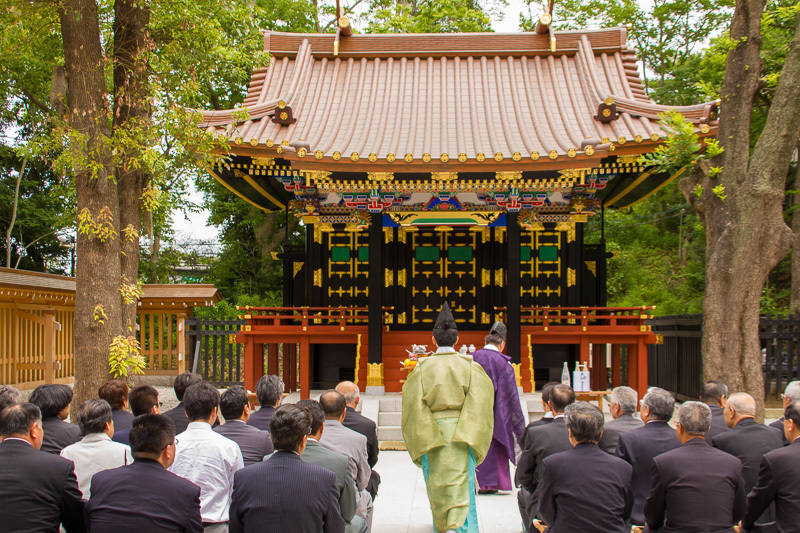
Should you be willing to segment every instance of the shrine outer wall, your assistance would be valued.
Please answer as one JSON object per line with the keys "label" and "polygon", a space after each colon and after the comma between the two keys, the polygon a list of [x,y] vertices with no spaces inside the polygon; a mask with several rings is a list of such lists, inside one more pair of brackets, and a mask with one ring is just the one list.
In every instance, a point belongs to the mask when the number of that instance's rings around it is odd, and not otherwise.
{"label": "shrine outer wall", "polygon": [[[502,214],[489,226],[460,226],[438,225],[399,227],[387,216],[373,213],[369,227],[356,231],[338,223],[321,232],[319,225],[307,225],[305,249],[294,247],[284,252],[284,306],[368,308],[368,345],[356,363],[356,345],[313,345],[311,356],[312,388],[325,388],[342,379],[350,379],[358,364],[360,379],[368,381],[369,367],[380,365],[384,383],[397,383],[402,376],[394,376],[412,343],[430,344],[430,332],[443,301],[449,301],[461,333],[460,343],[479,345],[494,320],[502,320],[510,326],[506,351],[518,368],[528,369],[529,362],[520,359],[527,351],[521,330],[520,309],[527,307],[606,306],[606,253],[603,245],[585,245],[583,222],[546,223],[537,231],[519,226],[516,213]],[[537,350],[536,368],[531,368],[537,381],[548,381],[554,370],[559,373],[564,360],[572,364],[577,355],[575,345],[553,345]],[[533,377],[526,371],[525,381]]]}

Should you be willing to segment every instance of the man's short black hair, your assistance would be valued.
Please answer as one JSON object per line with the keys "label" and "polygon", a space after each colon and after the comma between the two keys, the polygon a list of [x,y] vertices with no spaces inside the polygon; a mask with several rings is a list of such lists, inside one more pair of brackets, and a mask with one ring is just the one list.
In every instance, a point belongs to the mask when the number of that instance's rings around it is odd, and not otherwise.
{"label": "man's short black hair", "polygon": [[189,372],[184,372],[176,377],[172,387],[179,402],[182,402],[186,391],[190,387],[202,382],[202,377],[200,374]]}
{"label": "man's short black hair", "polygon": [[6,408],[19,403],[21,398],[21,393],[15,387],[7,385],[0,385],[0,413]]}
{"label": "man's short black hair", "polygon": [[30,396],[30,402],[39,407],[43,419],[49,418],[57,415],[71,403],[73,396],[73,390],[69,386],[61,384],[45,384],[37,387]]}
{"label": "man's short black hair", "polygon": [[597,443],[602,435],[604,424],[604,416],[602,412],[598,407],[586,402],[578,402],[567,406],[565,409],[565,422],[568,429],[571,430],[573,438],[579,443]]}
{"label": "man's short black hair", "polygon": [[705,383],[703,389],[700,400],[705,403],[713,402],[715,403],[719,403],[723,397],[727,397],[728,393],[728,388],[722,381],[716,380],[710,380]]}
{"label": "man's short black hair", "polygon": [[319,401],[325,414],[325,419],[338,419],[342,414],[346,407],[346,402],[344,396],[334,389],[330,389],[321,394]]}
{"label": "man's short black hair", "polygon": [[109,380],[100,387],[98,391],[98,397],[108,402],[112,409],[122,409],[129,393],[129,389],[126,383],[120,380]]}
{"label": "man's short black hair", "polygon": [[574,390],[569,386],[562,384],[558,384],[550,389],[550,399],[549,401],[554,414],[563,413],[565,408],[569,405],[575,403],[576,397]]}
{"label": "man's short black hair", "polygon": [[159,404],[158,390],[149,385],[140,385],[130,390],[129,397],[129,405],[134,416],[144,415],[151,412],[153,407]]}
{"label": "man's short black hair", "polygon": [[309,434],[311,427],[311,416],[308,410],[293,404],[286,404],[278,407],[273,414],[269,425],[271,438],[276,451],[297,451],[304,437]]}
{"label": "man's short black hair", "polygon": [[22,403],[9,406],[0,413],[0,437],[4,438],[9,437],[28,434],[32,425],[42,420],[41,411],[37,405],[30,403]]}
{"label": "man's short black hair", "polygon": [[438,347],[452,347],[458,338],[458,330],[450,328],[452,329],[433,329],[433,335],[434,339]]}
{"label": "man's short black hair", "polygon": [[112,420],[112,411],[111,407],[107,401],[102,399],[92,399],[84,402],[78,409],[76,418],[82,434],[85,436],[90,434],[101,433],[105,432],[106,424]]}
{"label": "man's short black hair", "polygon": [[214,408],[219,407],[220,395],[217,389],[207,382],[202,382],[188,388],[184,394],[184,406],[186,414],[190,421],[194,421],[202,419],[208,419],[211,415]]}
{"label": "man's short black hair", "polygon": [[282,379],[276,375],[265,375],[260,378],[256,386],[256,395],[262,407],[272,407],[277,405],[285,389],[285,385]]}
{"label": "man's short black hair", "polygon": [[784,413],[784,418],[787,419],[792,420],[796,427],[800,430],[800,400],[794,400],[785,408]]}
{"label": "man's short black hair", "polygon": [[553,387],[560,384],[559,382],[547,382],[543,387],[541,393],[542,397],[542,401],[546,403],[550,401],[550,394]]}
{"label": "man's short black hair", "polygon": [[139,455],[143,455],[158,456],[164,448],[174,440],[175,436],[175,426],[174,421],[165,415],[147,413],[134,418],[129,436],[129,441],[132,454],[135,458]]}
{"label": "man's short black hair", "polygon": [[220,411],[225,420],[231,420],[240,419],[243,415],[245,406],[248,405],[249,401],[246,391],[242,386],[234,386],[223,392],[219,400]]}
{"label": "man's short black hair", "polygon": [[325,414],[322,407],[318,401],[310,399],[302,400],[296,403],[296,405],[305,409],[308,411],[311,417],[311,425],[310,434],[313,435],[317,433],[325,420]]}

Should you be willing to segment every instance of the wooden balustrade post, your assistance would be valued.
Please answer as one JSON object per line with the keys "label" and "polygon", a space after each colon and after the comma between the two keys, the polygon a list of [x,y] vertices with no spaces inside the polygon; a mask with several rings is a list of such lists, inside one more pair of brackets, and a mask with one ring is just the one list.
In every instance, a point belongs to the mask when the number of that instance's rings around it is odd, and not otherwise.
{"label": "wooden balustrade post", "polygon": [[186,370],[186,333],[185,329],[186,323],[185,323],[187,314],[183,313],[178,313],[177,318],[177,350],[178,354],[177,359],[177,373],[182,375]]}
{"label": "wooden balustrade post", "polygon": [[291,390],[297,390],[297,350],[290,352],[289,373],[289,381]]}
{"label": "wooden balustrade post", "polygon": [[310,396],[310,352],[309,336],[302,336],[300,340],[300,399],[308,399]]}
{"label": "wooden balustrade post", "polygon": [[622,369],[621,344],[612,344],[612,389],[622,385]]}
{"label": "wooden balustrade post", "polygon": [[277,343],[268,343],[268,375],[278,375],[278,353],[279,352]]}
{"label": "wooden balustrade post", "polygon": [[592,344],[592,371],[591,375],[592,383],[592,390],[601,391],[607,389],[607,377],[606,354],[606,344],[596,344]]}
{"label": "wooden balustrade post", "polygon": [[55,380],[55,309],[44,309],[44,379],[46,384],[53,384]]}

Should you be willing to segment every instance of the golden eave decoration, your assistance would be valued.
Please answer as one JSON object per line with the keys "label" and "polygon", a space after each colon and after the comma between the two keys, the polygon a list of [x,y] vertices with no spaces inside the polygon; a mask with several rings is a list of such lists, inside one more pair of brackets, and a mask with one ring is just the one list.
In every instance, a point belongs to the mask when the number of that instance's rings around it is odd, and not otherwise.
{"label": "golden eave decoration", "polygon": [[390,218],[401,227],[422,226],[488,226],[497,220],[503,211],[446,211],[418,212],[393,212],[387,213]]}

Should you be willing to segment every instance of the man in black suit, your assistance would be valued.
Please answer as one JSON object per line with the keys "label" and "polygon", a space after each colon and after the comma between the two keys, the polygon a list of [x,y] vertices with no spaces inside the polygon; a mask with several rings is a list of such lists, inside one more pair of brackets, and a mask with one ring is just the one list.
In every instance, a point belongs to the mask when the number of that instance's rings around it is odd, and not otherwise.
{"label": "man in black suit", "polygon": [[586,402],[579,402],[566,408],[564,417],[573,449],[545,458],[542,464],[541,492],[538,513],[540,517],[549,527],[549,533],[566,533],[596,531],[607,533],[628,533],[630,529],[628,522],[633,503],[631,484],[632,468],[627,462],[603,452],[597,444],[603,432],[604,416],[599,408]]}
{"label": "man in black suit", "polygon": [[251,415],[248,397],[243,387],[236,386],[228,389],[220,396],[220,410],[225,420],[225,424],[215,427],[214,431],[236,442],[240,447],[245,466],[261,462],[265,456],[271,454],[274,450],[269,434],[265,431],[256,428],[247,424]]}
{"label": "man in black suit", "polygon": [[199,374],[188,372],[184,372],[176,377],[173,384],[173,388],[176,397],[179,403],[176,407],[163,413],[175,423],[176,434],[179,434],[186,430],[190,421],[185,412],[185,408],[183,402],[183,398],[186,390],[190,387],[202,382],[202,378]]}
{"label": "man in black suit", "polygon": [[612,416],[613,420],[605,424],[602,436],[597,444],[601,449],[609,454],[614,455],[620,435],[629,431],[642,427],[644,424],[643,420],[634,417],[638,402],[638,394],[634,389],[624,386],[614,388],[609,400],[609,410]]}
{"label": "man in black suit", "polygon": [[0,413],[0,499],[0,530],[17,533],[58,533],[60,523],[68,533],[85,532],[83,504],[72,461],[41,451],[43,437],[42,421],[39,407],[30,403],[23,403],[8,407]]}
{"label": "man in black suit", "polygon": [[520,443],[521,448],[525,450],[526,444],[526,439],[528,431],[530,428],[551,423],[554,419],[554,416],[549,406],[550,392],[554,386],[558,385],[558,382],[549,382],[543,386],[541,393],[541,397],[543,408],[545,411],[544,415],[540,418],[529,422],[524,431]]}
{"label": "man in black suit", "polygon": [[379,446],[377,435],[377,430],[375,422],[357,412],[356,409],[360,401],[360,392],[355,383],[349,381],[345,381],[338,384],[335,390],[339,392],[345,397],[346,405],[346,412],[342,425],[367,437],[367,460],[369,465],[372,470],[366,489],[372,497],[373,502],[377,494],[378,486],[380,483],[380,475],[375,471],[374,467],[378,460]]}
{"label": "man in black suit", "polygon": [[44,439],[41,447],[42,451],[58,455],[62,449],[81,440],[82,436],[79,426],[66,422],[69,415],[69,407],[73,397],[73,392],[71,387],[61,384],[48,384],[38,386],[30,396],[30,402],[39,408],[42,418],[42,427],[44,431]]}
{"label": "man in black suit", "polygon": [[335,474],[326,468],[303,462],[301,457],[305,449],[308,435],[311,429],[311,417],[307,410],[292,404],[286,404],[276,409],[270,421],[270,432],[276,451],[267,461],[236,471],[234,479],[234,488],[230,512],[230,533],[274,531],[289,533],[325,532],[340,533],[345,532],[345,523],[341,515],[338,500],[339,492]]}
{"label": "man in black suit", "polygon": [[784,429],[786,438],[791,444],[768,453],[763,457],[755,486],[748,496],[747,510],[741,524],[743,530],[749,530],[770,504],[775,503],[776,530],[780,533],[796,532],[800,523],[800,400],[795,400],[787,406],[784,412]]}
{"label": "man in black suit", "polygon": [[[776,429],[756,422],[756,400],[747,393],[733,393],[728,399],[724,411],[726,423],[730,430],[719,434],[713,438],[713,446],[740,459],[743,469],[742,473],[745,485],[745,494],[749,493],[755,485],[759,469],[763,457],[767,452],[783,447],[783,435]],[[774,506],[770,506],[758,520],[758,524],[765,524],[774,521]]]}
{"label": "man in black suit", "polygon": [[548,406],[555,416],[552,423],[531,428],[527,430],[526,447],[523,451],[516,468],[516,478],[521,488],[518,494],[518,504],[523,525],[526,531],[531,531],[532,521],[538,514],[542,460],[551,455],[568,450],[573,447],[569,440],[569,434],[564,419],[564,409],[575,402],[575,394],[571,387],[559,383],[551,389]]}
{"label": "man in black suit", "polygon": [[[149,385],[142,385],[132,388],[127,399],[134,417],[146,414],[161,414],[161,404],[159,401],[158,390]],[[129,445],[129,436],[131,431],[131,427],[129,427],[115,432],[111,440],[124,444]]]}
{"label": "man in black suit", "polygon": [[260,409],[251,414],[250,418],[247,423],[249,425],[265,431],[270,431],[269,427],[271,418],[281,400],[282,395],[285,389],[285,385],[281,378],[275,375],[265,375],[260,378],[256,386],[256,395],[260,405]]}
{"label": "man in black suit", "polygon": [[91,484],[91,497],[85,508],[91,533],[117,533],[121,531],[137,531],[142,533],[203,532],[203,526],[200,511],[200,487],[168,471],[175,458],[175,434],[174,421],[162,414],[144,414],[134,419],[130,434],[130,443],[134,460],[132,464],[100,472],[94,475]]}
{"label": "man in black suit", "polygon": [[[793,381],[788,384],[782,394],[783,407],[784,411],[793,401],[800,399],[800,381]],[[783,434],[784,430],[784,417],[781,418],[771,423],[770,426],[776,428]],[[790,443],[784,435],[783,445],[787,447]]]}
{"label": "man in black suit", "polygon": [[728,393],[728,388],[723,382],[716,380],[712,380],[705,383],[700,399],[700,401],[708,405],[712,414],[712,421],[711,426],[705,438],[708,444],[712,445],[714,437],[728,430],[723,413],[723,409],[726,405]]}
{"label": "man in black suit", "polygon": [[678,533],[734,533],[733,527],[744,515],[746,500],[741,462],[735,457],[709,446],[704,438],[711,425],[712,415],[707,405],[700,402],[686,402],[679,408],[676,435],[682,446],[653,458],[653,464],[650,493],[645,505],[646,532]]}
{"label": "man in black suit", "polygon": [[642,401],[641,418],[646,424],[642,427],[622,434],[618,440],[616,455],[630,464],[633,468],[632,483],[634,502],[631,519],[633,525],[643,525],[645,520],[644,513],[645,501],[650,492],[650,481],[654,457],[681,446],[674,431],[668,424],[674,412],[674,399],[670,393],[660,388],[651,388]]}

